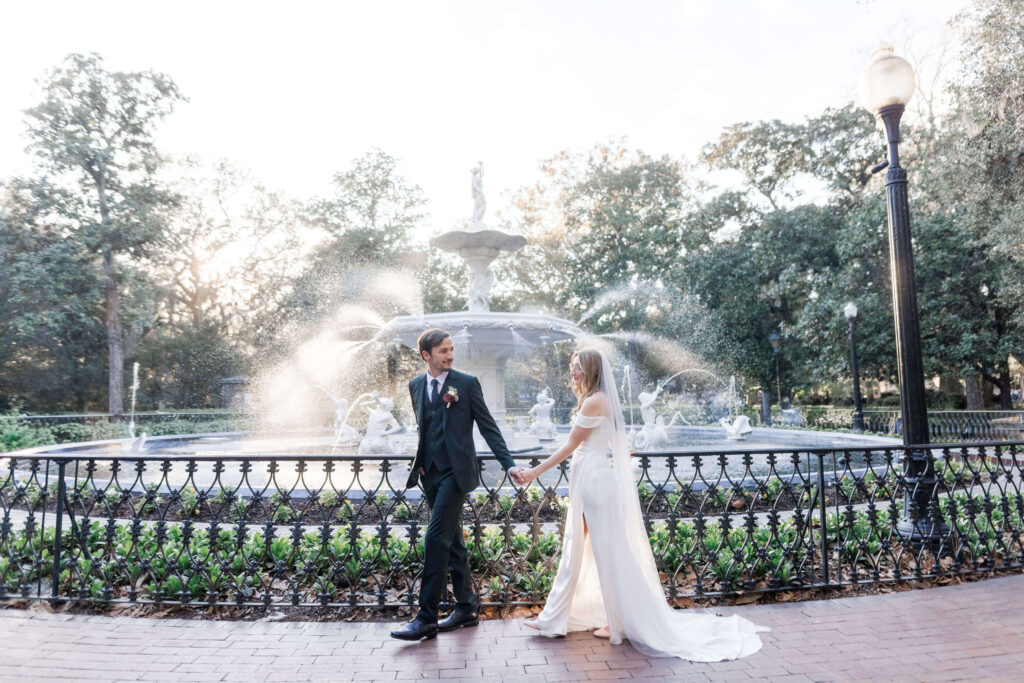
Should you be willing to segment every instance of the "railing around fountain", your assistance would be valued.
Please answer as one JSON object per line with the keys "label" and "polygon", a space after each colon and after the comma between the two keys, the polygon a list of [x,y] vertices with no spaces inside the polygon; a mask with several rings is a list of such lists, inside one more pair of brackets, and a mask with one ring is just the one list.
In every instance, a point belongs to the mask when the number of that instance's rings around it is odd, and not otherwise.
{"label": "railing around fountain", "polygon": [[[992,441],[1016,441],[1024,438],[1024,411],[928,411],[929,434],[932,441],[946,443]],[[900,411],[896,410],[864,410],[864,429],[872,433],[897,435],[901,433]],[[823,412],[807,414],[807,422],[813,427],[836,430],[848,430],[852,428],[853,414],[852,409],[831,409]]]}
{"label": "railing around fountain", "polygon": [[[53,456],[37,454],[0,459],[0,600],[262,606],[390,607],[416,604],[428,508],[419,491],[402,488],[411,457],[308,456],[290,455],[174,458],[139,456],[132,460],[96,455]],[[1022,444],[975,444],[927,446],[938,472],[930,515],[941,515],[950,530],[934,546],[904,543],[897,528],[904,506],[903,447],[644,454],[637,457],[638,489],[651,542],[669,600],[776,591],[805,591],[827,587],[980,574],[1024,567],[1022,473]],[[557,567],[566,501],[567,462],[542,485],[513,488],[505,478],[466,497],[464,529],[477,588],[483,605],[530,605],[544,602]],[[481,457],[485,480],[498,481],[491,457]]]}

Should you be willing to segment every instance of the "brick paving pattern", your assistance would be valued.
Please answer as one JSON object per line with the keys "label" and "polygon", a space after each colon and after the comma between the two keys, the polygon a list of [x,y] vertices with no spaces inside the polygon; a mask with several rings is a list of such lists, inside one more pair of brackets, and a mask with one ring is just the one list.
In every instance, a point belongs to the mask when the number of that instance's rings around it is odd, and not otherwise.
{"label": "brick paving pattern", "polygon": [[760,652],[743,660],[710,664],[642,656],[626,643],[617,647],[583,632],[561,639],[544,639],[514,620],[482,622],[479,628],[459,630],[416,645],[389,639],[392,623],[228,622],[71,615],[9,609],[0,610],[0,680],[209,681],[331,681],[452,679],[471,681],[562,681],[624,679],[690,681],[799,681],[872,680],[876,681],[1024,680],[1024,576],[1013,576],[961,585],[866,597],[714,609],[723,614],[738,614],[771,628]]}

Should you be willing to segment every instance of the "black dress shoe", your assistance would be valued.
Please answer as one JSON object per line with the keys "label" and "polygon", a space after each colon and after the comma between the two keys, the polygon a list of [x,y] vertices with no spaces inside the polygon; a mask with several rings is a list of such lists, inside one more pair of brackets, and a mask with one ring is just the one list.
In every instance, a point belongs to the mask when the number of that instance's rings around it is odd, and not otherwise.
{"label": "black dress shoe", "polygon": [[411,641],[417,641],[434,638],[437,634],[439,629],[437,623],[428,622],[417,617],[403,628],[391,632],[390,636],[397,639]]}
{"label": "black dress shoe", "polygon": [[447,617],[439,622],[436,629],[441,632],[445,632],[465,627],[476,627],[479,623],[478,616],[475,611],[461,611],[457,609]]}

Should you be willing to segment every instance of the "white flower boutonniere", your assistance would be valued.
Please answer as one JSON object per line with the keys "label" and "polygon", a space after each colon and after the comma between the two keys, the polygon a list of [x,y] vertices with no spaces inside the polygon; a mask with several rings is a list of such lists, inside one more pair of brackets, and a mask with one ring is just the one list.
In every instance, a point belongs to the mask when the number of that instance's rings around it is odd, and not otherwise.
{"label": "white flower boutonniere", "polygon": [[457,388],[453,387],[449,387],[446,392],[443,396],[443,399],[446,405],[446,409],[450,408],[452,404],[459,400],[459,394]]}

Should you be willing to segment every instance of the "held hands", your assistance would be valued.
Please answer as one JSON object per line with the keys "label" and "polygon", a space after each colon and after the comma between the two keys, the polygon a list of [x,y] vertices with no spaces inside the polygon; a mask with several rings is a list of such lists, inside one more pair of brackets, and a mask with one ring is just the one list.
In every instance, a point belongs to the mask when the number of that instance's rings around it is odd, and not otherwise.
{"label": "held hands", "polygon": [[519,467],[513,467],[508,470],[509,476],[516,485],[523,486],[536,479],[536,475],[534,472],[533,468],[526,469]]}

